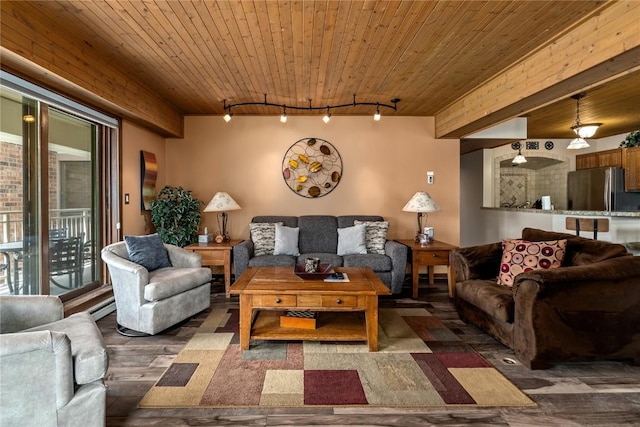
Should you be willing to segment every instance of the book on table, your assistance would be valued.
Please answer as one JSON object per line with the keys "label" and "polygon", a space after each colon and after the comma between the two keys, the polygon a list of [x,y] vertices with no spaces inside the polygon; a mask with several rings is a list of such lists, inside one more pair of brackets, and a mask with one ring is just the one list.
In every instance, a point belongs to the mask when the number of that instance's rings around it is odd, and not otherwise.
{"label": "book on table", "polygon": [[280,316],[280,326],[289,328],[312,329],[316,329],[317,313],[312,311],[294,311],[290,310],[285,312],[284,315]]}

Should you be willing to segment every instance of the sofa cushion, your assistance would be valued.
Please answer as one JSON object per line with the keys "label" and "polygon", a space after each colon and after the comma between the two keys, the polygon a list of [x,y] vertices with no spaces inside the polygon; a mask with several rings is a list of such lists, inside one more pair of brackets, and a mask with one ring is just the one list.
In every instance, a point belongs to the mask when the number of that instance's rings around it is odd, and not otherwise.
{"label": "sofa cushion", "polygon": [[273,255],[275,247],[275,227],[276,223],[249,223],[251,239],[254,245],[254,256],[269,255]]}
{"label": "sofa cushion", "polygon": [[211,280],[211,273],[209,268],[166,268],[153,271],[149,275],[149,282],[144,288],[144,299],[148,301],[159,301],[198,287]]}
{"label": "sofa cushion", "polygon": [[512,323],[514,319],[514,301],[511,287],[499,285],[491,280],[469,280],[456,283],[456,297],[464,300],[491,316],[503,322],[507,322]]}
{"label": "sofa cushion", "polygon": [[312,215],[308,216],[300,216],[298,220],[298,225],[300,229],[299,242],[299,249],[301,253],[311,253],[315,252],[336,254],[338,237],[337,232],[337,218],[334,216],[318,215]]}
{"label": "sofa cushion", "polygon": [[500,270],[497,283],[501,285],[513,286],[514,280],[517,275],[521,273],[534,270],[554,268],[560,267],[564,258],[567,240],[557,240],[533,242],[524,240],[514,239],[507,239],[502,242],[503,253],[500,266]]}
{"label": "sofa cushion", "polygon": [[562,233],[530,228],[524,228],[522,234],[523,240],[537,241],[566,239],[567,243],[566,252],[563,265],[584,265],[599,262],[608,259],[627,255],[628,253],[624,245],[595,240],[566,233]]}
{"label": "sofa cushion", "polygon": [[108,366],[108,353],[101,334],[95,322],[87,312],[80,312],[63,319],[36,327],[25,330],[22,332],[37,331],[45,331],[45,330],[64,333],[68,336],[71,343],[71,350],[74,362],[74,382],[79,385],[85,384],[102,379],[106,374]]}
{"label": "sofa cushion", "polygon": [[367,254],[365,255],[357,254],[347,255],[343,256],[343,266],[348,267],[366,267],[371,268],[374,272],[385,271],[390,271],[392,268],[392,261],[390,257],[386,255],[374,254]]}
{"label": "sofa cushion", "polygon": [[365,221],[355,220],[354,225],[364,224],[366,227],[366,240],[367,252],[371,254],[385,254],[385,245],[387,233],[389,225],[389,221]]}
{"label": "sofa cushion", "polygon": [[289,255],[264,255],[260,256],[255,256],[249,260],[249,266],[253,267],[272,266],[294,266],[296,262],[296,257]]}
{"label": "sofa cushion", "polygon": [[275,224],[275,234],[274,255],[288,255],[299,256],[298,244],[299,232],[299,227],[289,227],[279,224]]}
{"label": "sofa cushion", "polygon": [[124,238],[128,254],[129,260],[144,267],[149,271],[153,271],[160,268],[170,267],[171,265],[166,249],[159,235],[156,233],[151,235],[141,236],[125,236]]}
{"label": "sofa cushion", "polygon": [[367,251],[365,235],[366,231],[366,226],[363,224],[362,224],[344,228],[338,228],[338,244],[337,253],[338,255],[361,254],[366,254]]}

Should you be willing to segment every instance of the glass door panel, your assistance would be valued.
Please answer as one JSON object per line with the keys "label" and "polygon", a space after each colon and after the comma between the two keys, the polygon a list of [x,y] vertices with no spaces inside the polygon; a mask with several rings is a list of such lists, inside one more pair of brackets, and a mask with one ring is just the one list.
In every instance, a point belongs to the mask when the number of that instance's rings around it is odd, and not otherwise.
{"label": "glass door panel", "polygon": [[39,285],[41,252],[40,247],[38,186],[40,173],[38,134],[39,124],[38,105],[37,101],[6,88],[2,88],[0,95],[0,108],[2,112],[0,116],[0,294],[39,294],[41,290]]}
{"label": "glass door panel", "polygon": [[48,221],[50,294],[60,295],[83,287],[98,280],[96,253],[95,249],[96,213],[95,201],[97,200],[96,189],[96,148],[97,126],[69,114],[50,108],[49,112],[48,175],[48,195],[49,217]]}

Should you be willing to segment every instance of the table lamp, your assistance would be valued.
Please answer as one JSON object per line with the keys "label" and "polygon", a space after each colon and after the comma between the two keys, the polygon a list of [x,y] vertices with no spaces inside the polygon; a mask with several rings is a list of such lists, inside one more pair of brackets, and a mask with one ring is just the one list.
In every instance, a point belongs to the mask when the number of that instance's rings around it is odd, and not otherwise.
{"label": "table lamp", "polygon": [[228,211],[242,209],[229,194],[225,192],[217,192],[205,208],[203,212],[218,212],[217,219],[220,234],[216,238],[216,242],[221,243],[221,241],[229,241],[230,239],[227,229]]}
{"label": "table lamp", "polygon": [[423,232],[422,215],[428,216],[428,212],[440,211],[440,208],[426,192],[416,192],[403,208],[402,211],[413,212],[417,212],[418,230],[415,239],[416,244],[420,242],[420,236]]}

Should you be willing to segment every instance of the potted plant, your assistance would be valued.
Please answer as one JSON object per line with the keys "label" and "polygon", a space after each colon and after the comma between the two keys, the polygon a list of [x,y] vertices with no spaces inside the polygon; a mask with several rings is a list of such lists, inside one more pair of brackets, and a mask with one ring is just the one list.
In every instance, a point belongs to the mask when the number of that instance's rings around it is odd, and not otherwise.
{"label": "potted plant", "polygon": [[197,236],[199,224],[201,216],[200,207],[203,202],[193,197],[190,191],[185,190],[181,187],[174,187],[166,185],[159,193],[156,199],[151,202],[151,219],[158,233],[164,242],[182,247],[197,241]]}
{"label": "potted plant", "polygon": [[640,131],[633,131],[626,136],[625,140],[620,143],[620,147],[627,148],[640,146]]}

